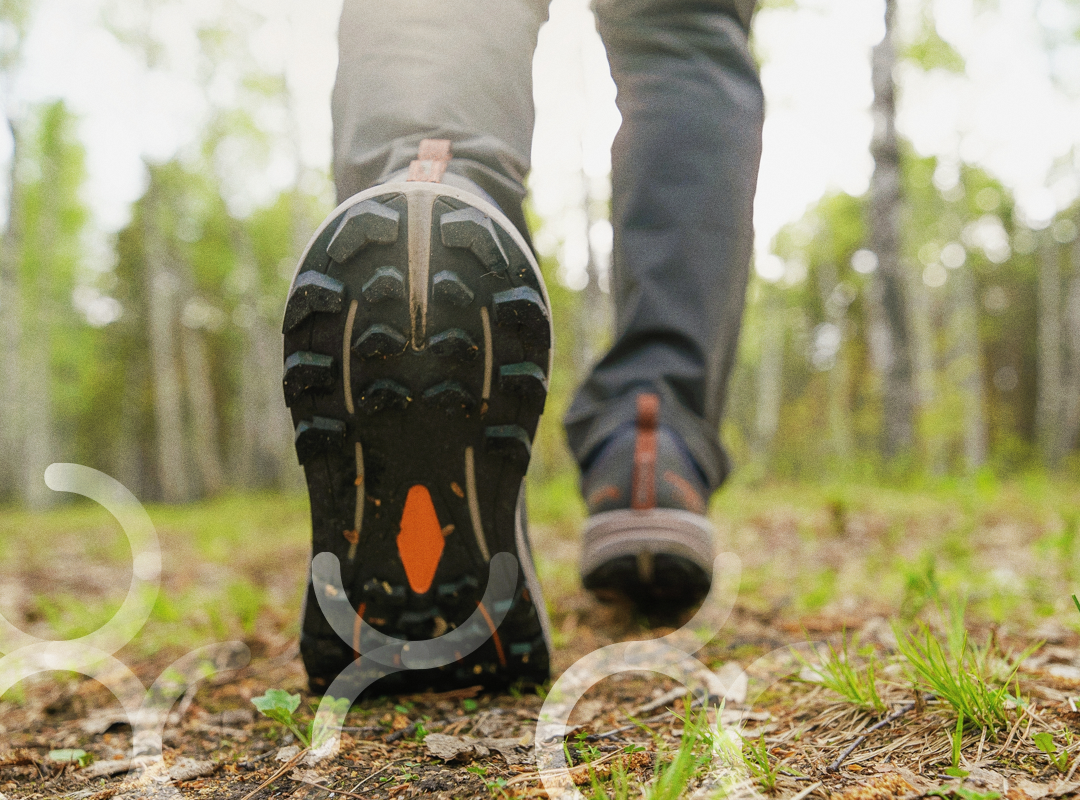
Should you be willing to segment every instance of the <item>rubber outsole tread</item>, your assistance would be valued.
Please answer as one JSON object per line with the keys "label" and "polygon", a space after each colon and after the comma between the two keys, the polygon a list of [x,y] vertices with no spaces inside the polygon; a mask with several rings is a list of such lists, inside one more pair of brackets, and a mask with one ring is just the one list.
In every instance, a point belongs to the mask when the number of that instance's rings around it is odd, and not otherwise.
{"label": "rubber outsole tread", "polygon": [[458,308],[465,308],[471,304],[475,296],[474,292],[454,273],[449,271],[441,271],[433,277],[433,297],[438,301],[446,303]]}
{"label": "rubber outsole tread", "polygon": [[[516,531],[520,490],[547,390],[551,338],[550,321],[539,272],[524,240],[503,226],[509,224],[464,200],[460,192],[429,184],[408,184],[366,191],[322,227],[309,246],[290,295],[285,327],[286,387],[295,424],[297,453],[305,469],[311,500],[314,553],[330,552],[338,557],[347,600],[379,634],[405,640],[433,638],[455,630],[476,612],[488,582],[488,558],[503,551],[518,554],[518,583],[512,598],[494,604],[488,613],[507,613],[494,638],[448,666],[399,673],[359,657],[364,674],[379,680],[366,694],[545,681],[550,673],[542,615],[520,565]],[[352,642],[339,638],[322,614],[309,581],[301,635],[301,652],[313,691],[322,692],[356,656]],[[440,552],[432,580],[410,582],[398,543],[406,497],[415,486],[424,486],[440,530]],[[420,203],[430,203],[430,230],[418,232],[408,226]]]}
{"label": "rubber outsole tread", "polygon": [[340,312],[343,306],[345,293],[344,284],[325,274],[315,271],[307,271],[300,274],[294,283],[287,302],[283,323],[283,333],[287,333],[295,328],[312,314],[317,312],[330,313]]}
{"label": "rubber outsole tread", "polygon": [[300,395],[310,391],[321,392],[330,391],[335,381],[334,360],[331,356],[303,351],[299,351],[292,354],[285,360],[283,380],[283,389],[287,405],[291,406]]}
{"label": "rubber outsole tread", "polygon": [[550,325],[550,318],[542,297],[535,289],[525,286],[497,293],[493,299],[495,323],[505,327],[517,328],[521,336],[526,337],[542,347],[549,348],[551,344]]}
{"label": "rubber outsole tread", "polygon": [[350,208],[339,224],[326,250],[331,259],[341,264],[371,244],[392,244],[398,239],[400,216],[398,212],[373,200],[366,200]]}
{"label": "rubber outsole tread", "polygon": [[315,416],[310,420],[300,421],[295,430],[294,441],[300,463],[305,464],[314,456],[331,448],[338,446],[344,441],[346,430],[345,423],[339,420]]}
{"label": "rubber outsole tread", "polygon": [[377,303],[387,300],[402,300],[405,296],[405,281],[400,271],[393,267],[386,266],[377,269],[371,279],[363,285],[361,292],[365,300],[369,303]]}
{"label": "rubber outsole tread", "polygon": [[356,408],[365,414],[372,415],[391,408],[405,409],[412,399],[408,389],[389,379],[380,379],[375,381],[360,394],[356,402]]}
{"label": "rubber outsole tread", "polygon": [[378,323],[369,327],[361,334],[352,347],[352,352],[363,359],[384,358],[401,354],[408,345],[408,339],[402,333],[387,325]]}
{"label": "rubber outsole tread", "polygon": [[466,332],[460,329],[451,329],[437,334],[429,338],[427,345],[430,351],[443,358],[469,359],[475,358],[479,351],[479,347]]}
{"label": "rubber outsole tread", "polygon": [[464,208],[459,210],[442,214],[440,218],[440,227],[442,243],[448,247],[469,249],[488,269],[505,269],[509,263],[506,253],[496,233],[492,220],[477,208]]}

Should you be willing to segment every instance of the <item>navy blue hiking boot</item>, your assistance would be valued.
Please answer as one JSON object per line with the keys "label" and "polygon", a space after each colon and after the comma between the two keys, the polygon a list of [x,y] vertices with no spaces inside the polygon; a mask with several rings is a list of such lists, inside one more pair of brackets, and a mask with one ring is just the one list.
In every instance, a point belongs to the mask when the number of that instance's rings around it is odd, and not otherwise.
{"label": "navy blue hiking boot", "polygon": [[705,515],[708,495],[706,482],[677,433],[659,424],[659,397],[645,392],[637,397],[637,421],[613,434],[583,472],[582,487],[589,513],[584,532],[580,568],[584,586],[603,601],[626,597],[649,615],[674,613],[700,602],[710,589],[713,563],[712,525]]}
{"label": "navy blue hiking boot", "polygon": [[[363,680],[364,694],[386,694],[482,685],[496,689],[516,682],[541,683],[549,677],[548,624],[525,533],[522,489],[533,437],[546,400],[552,341],[550,307],[537,263],[526,240],[474,184],[445,172],[450,143],[428,140],[406,178],[362,191],[338,207],[313,236],[293,280],[284,317],[284,392],[295,426],[295,444],[310,493],[314,558],[329,552],[340,562],[340,591],[321,569],[310,572],[299,646],[313,692],[324,694],[341,671],[384,644],[437,640],[466,624],[483,627],[483,643],[432,668],[410,668],[407,655],[387,665],[372,655]],[[483,603],[493,557],[502,552],[516,557],[512,594],[488,607]],[[328,619],[323,610],[346,599],[353,634]]]}

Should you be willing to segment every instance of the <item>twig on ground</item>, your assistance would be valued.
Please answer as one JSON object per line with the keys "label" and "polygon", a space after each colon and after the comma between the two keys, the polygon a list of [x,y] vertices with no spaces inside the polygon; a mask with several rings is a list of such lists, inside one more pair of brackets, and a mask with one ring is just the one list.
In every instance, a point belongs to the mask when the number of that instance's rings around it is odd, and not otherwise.
{"label": "twig on ground", "polygon": [[869,728],[862,734],[838,756],[836,760],[826,767],[826,772],[830,773],[834,773],[838,771],[841,764],[870,734],[877,730],[898,719],[915,708],[917,703],[912,702],[906,704],[899,709]]}
{"label": "twig on ground", "polygon": [[303,778],[295,777],[290,777],[293,781],[320,789],[329,793],[342,795],[360,800],[368,800],[362,796],[342,789],[334,789],[322,784],[316,783]]}
{"label": "twig on ground", "polygon": [[243,797],[242,800],[249,800],[260,791],[268,786],[283,775],[297,763],[303,755],[307,753],[308,749],[303,749],[298,753],[287,763],[258,787]]}
{"label": "twig on ground", "polygon": [[374,777],[397,763],[401,763],[404,759],[399,759],[395,761],[391,761],[362,780],[353,788],[352,792],[354,792],[361,786]]}
{"label": "twig on ground", "polygon": [[810,794],[817,789],[823,786],[823,782],[819,781],[806,787],[791,798],[791,800],[803,800]]}
{"label": "twig on ground", "polygon": [[418,722],[414,722],[406,727],[390,733],[382,738],[385,743],[391,743],[413,734],[417,728]]}

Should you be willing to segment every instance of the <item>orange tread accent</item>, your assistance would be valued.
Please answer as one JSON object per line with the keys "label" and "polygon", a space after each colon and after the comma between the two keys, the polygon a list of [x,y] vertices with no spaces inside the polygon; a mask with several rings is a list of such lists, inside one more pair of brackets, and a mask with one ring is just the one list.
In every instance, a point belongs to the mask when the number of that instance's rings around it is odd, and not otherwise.
{"label": "orange tread accent", "polygon": [[424,485],[414,485],[409,490],[401,519],[400,530],[396,542],[409,585],[416,594],[425,594],[430,588],[445,546],[441,525],[439,521],[428,490]]}

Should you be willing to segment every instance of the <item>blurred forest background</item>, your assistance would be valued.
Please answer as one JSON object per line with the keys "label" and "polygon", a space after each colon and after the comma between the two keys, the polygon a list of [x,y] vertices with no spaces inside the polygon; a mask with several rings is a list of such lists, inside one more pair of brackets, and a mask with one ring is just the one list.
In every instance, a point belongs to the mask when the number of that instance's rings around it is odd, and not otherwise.
{"label": "blurred forest background", "polygon": [[[165,161],[147,161],[145,187],[125,226],[107,239],[106,257],[89,258],[93,214],[84,192],[86,155],[76,116],[62,100],[30,104],[5,101],[3,110],[13,143],[0,262],[0,499],[42,508],[55,498],[41,480],[47,464],[69,460],[104,470],[145,500],[183,502],[233,491],[301,486],[281,389],[280,318],[297,257],[333,201],[329,172],[297,166],[293,187],[253,207],[229,202],[229,187],[264,167],[271,151],[289,147],[297,109],[286,79],[261,68],[248,46],[259,16],[221,2],[219,15],[199,28],[200,73],[213,109],[196,142]],[[772,239],[768,264],[759,263],[750,287],[739,359],[731,385],[724,434],[742,479],[928,481],[1050,472],[1080,478],[1080,205],[1073,199],[1041,221],[1019,212],[1011,189],[964,158],[922,157],[897,130],[896,79],[902,68],[965,74],[965,60],[937,33],[930,4],[918,2],[920,26],[899,27],[896,0],[883,3],[886,36],[868,54],[872,74],[873,174],[865,194],[828,193]],[[609,338],[603,243],[586,256],[588,282],[563,279],[557,246],[540,247],[555,309],[558,352],[548,413],[534,452],[533,481],[576,481],[558,421],[574,385]],[[23,66],[23,46],[37,9],[36,0],[0,0],[0,91],[14,84]],[[106,19],[109,30],[149,72],[167,67],[150,14]],[[585,238],[608,213],[604,183],[583,178],[579,216]],[[1076,48],[1080,13],[1045,28],[1045,50]],[[1059,160],[1048,181],[1078,180],[1080,161],[1073,150]],[[998,14],[998,4],[984,0],[980,13]],[[267,127],[268,114],[285,123]]]}

